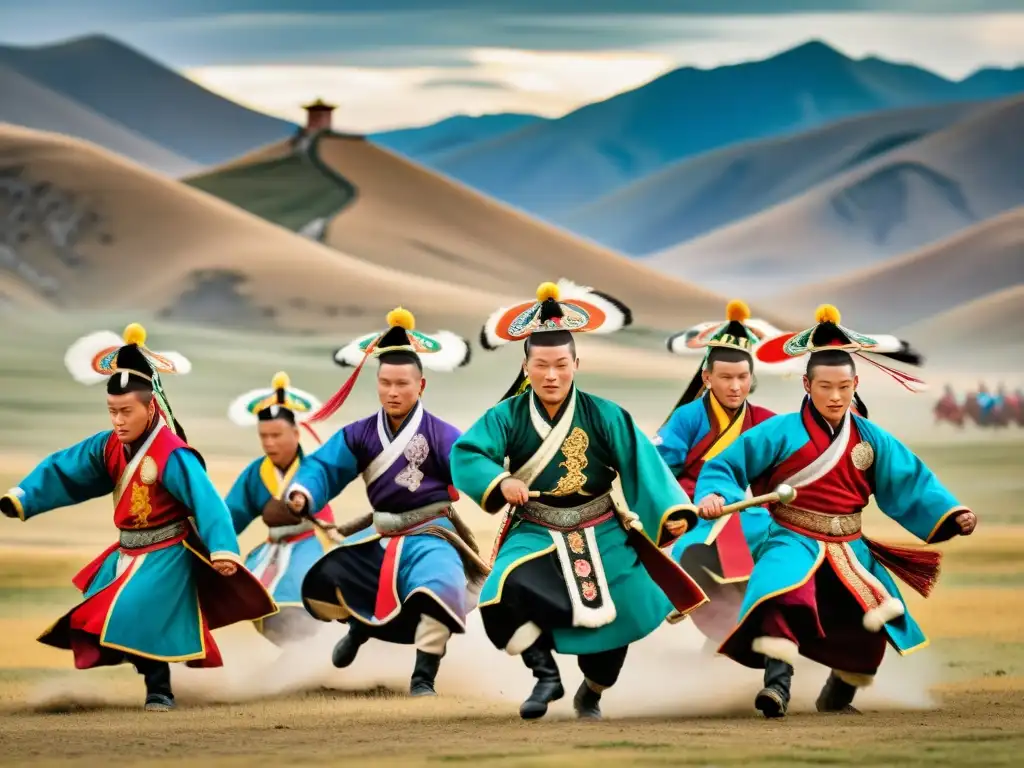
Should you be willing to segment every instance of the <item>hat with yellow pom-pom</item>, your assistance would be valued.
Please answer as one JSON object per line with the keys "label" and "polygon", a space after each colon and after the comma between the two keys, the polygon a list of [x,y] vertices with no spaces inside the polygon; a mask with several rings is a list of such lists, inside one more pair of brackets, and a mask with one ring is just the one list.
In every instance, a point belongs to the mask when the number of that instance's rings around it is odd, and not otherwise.
{"label": "hat with yellow pom-pom", "polygon": [[673,410],[701,397],[705,390],[702,374],[706,367],[712,350],[718,348],[732,349],[742,353],[752,360],[754,347],[762,340],[761,334],[747,324],[751,317],[749,306],[743,300],[733,299],[727,303],[725,310],[725,320],[708,322],[667,337],[666,344],[669,351],[678,354],[698,354],[703,353],[700,365]]}
{"label": "hat with yellow pom-pom", "polygon": [[805,355],[828,351],[843,351],[862,359],[889,375],[908,390],[918,392],[928,388],[924,381],[903,371],[891,368],[872,358],[867,354],[881,356],[912,365],[921,365],[924,359],[905,342],[891,336],[872,337],[854,331],[843,325],[841,313],[833,304],[822,304],[816,309],[814,326],[800,332],[783,334],[764,342],[757,347],[755,355],[758,360],[770,364]]}
{"label": "hat with yellow pom-pom", "polygon": [[[510,342],[523,341],[525,350],[532,345],[560,346],[568,343],[571,338],[566,334],[590,332],[602,334],[612,333],[630,325],[633,319],[630,309],[610,295],[574,283],[564,278],[555,283],[546,281],[537,288],[534,300],[498,309],[487,319],[480,333],[480,343],[486,350],[494,350]],[[528,382],[520,367],[519,376],[501,400],[521,394],[528,389]]]}
{"label": "hat with yellow pom-pom", "polygon": [[130,323],[121,335],[108,331],[98,331],[79,338],[67,350],[64,358],[65,366],[76,381],[88,385],[106,381],[108,395],[122,395],[131,392],[152,392],[165,421],[184,439],[184,432],[174,418],[162,387],[161,376],[167,374],[188,374],[191,370],[191,362],[183,355],[176,352],[156,352],[147,347],[147,330],[138,323]]}
{"label": "hat with yellow pom-pom", "polygon": [[98,331],[79,338],[67,350],[64,360],[66,368],[76,381],[89,385],[108,380],[108,389],[126,388],[132,379],[151,383],[156,374],[187,374],[191,369],[191,362],[178,352],[155,352],[146,347],[147,333],[144,327],[137,323],[130,323],[121,335],[108,331]]}
{"label": "hat with yellow pom-pom", "polygon": [[411,364],[422,370],[449,372],[467,364],[472,354],[468,341],[455,333],[443,331],[428,334],[416,329],[416,320],[412,312],[400,306],[387,313],[385,320],[387,326],[385,330],[366,334],[337,349],[333,356],[335,363],[343,367],[355,367],[353,373],[345,383],[309,420],[315,422],[327,419],[339,409],[351,391],[366,361],[372,357],[378,358],[382,364]]}
{"label": "hat with yellow pom-pom", "polygon": [[228,416],[238,426],[252,426],[261,421],[271,421],[280,419],[294,425],[304,422],[321,407],[320,401],[313,395],[292,385],[290,378],[286,372],[281,371],[274,375],[269,388],[253,389],[240,395],[233,400],[228,409]]}

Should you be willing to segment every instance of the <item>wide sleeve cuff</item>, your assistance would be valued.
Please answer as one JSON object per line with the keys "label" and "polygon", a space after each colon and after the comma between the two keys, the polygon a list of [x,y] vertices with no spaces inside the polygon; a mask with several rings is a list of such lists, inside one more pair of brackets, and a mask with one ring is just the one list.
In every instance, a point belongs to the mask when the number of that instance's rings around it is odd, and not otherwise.
{"label": "wide sleeve cuff", "polygon": [[958,505],[945,512],[925,540],[926,543],[931,544],[945,542],[959,535],[961,531],[956,519],[961,513],[971,511],[968,507],[962,505]]}
{"label": "wide sleeve cuff", "polygon": [[210,558],[211,562],[224,561],[228,561],[233,562],[239,565],[244,565],[243,561],[239,555],[230,551],[217,551],[210,554]]}
{"label": "wide sleeve cuff", "polygon": [[17,514],[17,516],[21,521],[25,521],[25,517],[24,508],[20,497],[23,493],[20,488],[13,488],[6,494],[1,497],[4,501],[8,502],[10,506],[14,509]]}
{"label": "wide sleeve cuff", "polygon": [[494,493],[500,489],[501,482],[505,479],[511,477],[511,473],[506,470],[499,474],[489,483],[481,497],[480,504],[481,508],[490,513],[494,513],[500,510],[505,503],[504,496]]}
{"label": "wide sleeve cuff", "polygon": [[[654,541],[660,549],[694,528],[698,521],[696,507],[690,503],[686,505],[677,505],[670,508],[663,513]],[[674,533],[669,532],[665,525],[670,522],[684,522],[686,527]]]}

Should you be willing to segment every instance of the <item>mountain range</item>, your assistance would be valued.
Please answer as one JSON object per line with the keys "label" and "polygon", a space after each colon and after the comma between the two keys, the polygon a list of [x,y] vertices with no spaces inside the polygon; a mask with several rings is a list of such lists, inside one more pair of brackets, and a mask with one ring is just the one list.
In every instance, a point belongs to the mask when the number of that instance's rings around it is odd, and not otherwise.
{"label": "mountain range", "polygon": [[[0,122],[44,129],[86,139],[169,175],[228,160],[253,148],[294,134],[296,125],[235,104],[122,43],[100,34],[37,47],[0,46],[0,80],[5,86],[0,104]],[[6,88],[14,76],[20,76],[18,90],[11,98]],[[82,112],[91,113],[83,126]]]}
{"label": "mountain range", "polygon": [[438,123],[363,137],[330,131],[308,137],[300,127],[250,110],[218,96],[115,40],[95,36],[37,48],[0,48],[1,120],[0,171],[0,266],[0,304],[91,309],[122,281],[118,266],[143,254],[154,266],[130,297],[173,317],[309,331],[321,322],[365,324],[398,294],[422,306],[426,319],[471,332],[485,307],[526,295],[540,280],[563,276],[614,294],[635,309],[644,345],[661,333],[719,317],[727,297],[742,296],[777,327],[796,329],[822,300],[836,302],[854,327],[907,329],[916,344],[937,345],[958,328],[989,328],[996,339],[1019,313],[1006,312],[1024,280],[1024,69],[982,70],[956,83],[920,69],[871,59],[853,60],[820,43],[810,43],[765,60],[711,70],[682,69],[628,92],[553,120],[525,114],[458,115]]}

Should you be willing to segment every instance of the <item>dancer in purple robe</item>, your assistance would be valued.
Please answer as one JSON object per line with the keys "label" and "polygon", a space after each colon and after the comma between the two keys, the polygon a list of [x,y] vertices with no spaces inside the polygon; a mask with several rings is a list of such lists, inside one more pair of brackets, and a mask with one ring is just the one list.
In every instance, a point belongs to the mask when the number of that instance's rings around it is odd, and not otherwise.
{"label": "dancer in purple robe", "polygon": [[299,515],[321,508],[362,474],[373,511],[344,527],[355,532],[313,565],[302,583],[302,599],[307,610],[319,620],[349,623],[349,631],[333,650],[332,661],[340,669],[353,663],[360,647],[369,639],[417,646],[417,658],[410,685],[411,695],[435,695],[434,682],[451,633],[465,633],[465,618],[479,590],[470,584],[481,579],[478,550],[472,536],[451,505],[458,496],[453,487],[449,462],[451,447],[461,431],[426,411],[420,399],[426,385],[422,369],[451,370],[468,362],[469,348],[465,340],[444,331],[431,337],[414,330],[412,313],[400,308],[388,313],[388,331],[365,336],[338,351],[335,358],[340,364],[357,366],[352,377],[312,420],[326,419],[341,406],[365,361],[373,355],[379,359],[377,381],[381,411],[346,426],[303,462],[288,491],[289,505]]}

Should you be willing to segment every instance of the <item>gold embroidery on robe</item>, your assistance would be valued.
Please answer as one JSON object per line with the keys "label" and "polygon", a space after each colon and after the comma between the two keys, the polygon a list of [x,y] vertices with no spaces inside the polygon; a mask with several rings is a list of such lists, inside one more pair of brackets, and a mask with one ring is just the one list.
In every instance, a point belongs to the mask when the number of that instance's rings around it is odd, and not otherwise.
{"label": "gold embroidery on robe", "polygon": [[587,477],[582,471],[588,464],[586,453],[589,446],[589,437],[581,428],[575,427],[562,443],[561,450],[566,459],[557,466],[566,469],[566,474],[560,478],[555,488],[547,493],[552,496],[567,496],[583,492],[582,490],[587,481]]}
{"label": "gold embroidery on robe", "polygon": [[147,526],[149,516],[152,512],[152,507],[150,501],[149,489],[146,485],[133,484],[132,491],[130,513],[134,517],[133,528],[143,528]]}

